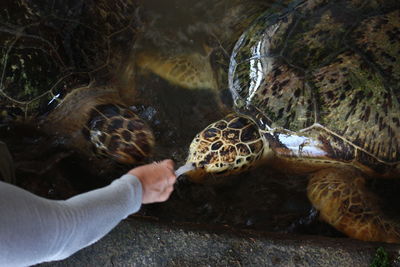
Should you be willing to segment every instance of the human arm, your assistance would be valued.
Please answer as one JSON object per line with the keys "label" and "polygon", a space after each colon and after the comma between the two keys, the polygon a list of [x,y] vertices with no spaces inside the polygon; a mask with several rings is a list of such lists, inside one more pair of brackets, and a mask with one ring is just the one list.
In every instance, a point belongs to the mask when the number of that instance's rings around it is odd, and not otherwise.
{"label": "human arm", "polygon": [[[71,255],[80,249],[94,243],[106,234],[122,220],[132,213],[138,211],[143,201],[149,193],[144,194],[145,188],[149,187],[145,181],[143,186],[139,179],[146,181],[150,175],[158,183],[169,179],[174,182],[174,174],[170,172],[170,168],[165,166],[171,164],[161,164],[157,167],[149,165],[140,171],[141,179],[129,173],[114,181],[108,186],[82,194],[76,196],[64,201],[49,200],[32,194],[24,190],[6,183],[0,182],[0,266],[24,266],[43,262],[63,259]],[[173,183],[169,186],[157,186],[159,193],[153,200],[160,201],[169,197]]]}

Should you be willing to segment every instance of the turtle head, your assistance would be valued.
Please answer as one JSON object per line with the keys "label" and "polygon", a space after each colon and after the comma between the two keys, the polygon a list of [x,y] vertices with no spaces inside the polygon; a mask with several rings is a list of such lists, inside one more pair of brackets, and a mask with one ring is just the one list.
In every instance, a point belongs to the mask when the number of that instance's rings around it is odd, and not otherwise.
{"label": "turtle head", "polygon": [[124,164],[132,164],[141,162],[150,155],[154,144],[154,137],[151,130],[144,121],[139,118],[136,114],[126,107],[111,105],[100,105],[95,107],[91,115],[87,125],[88,134],[87,135],[94,147],[95,153],[103,155]]}
{"label": "turtle head", "polygon": [[262,133],[257,125],[248,117],[231,114],[223,119],[209,125],[195,137],[190,146],[187,163],[192,163],[196,168],[188,173],[189,179],[195,182],[205,182],[205,178],[210,174],[215,178],[242,172],[259,163],[270,151],[269,147]]}

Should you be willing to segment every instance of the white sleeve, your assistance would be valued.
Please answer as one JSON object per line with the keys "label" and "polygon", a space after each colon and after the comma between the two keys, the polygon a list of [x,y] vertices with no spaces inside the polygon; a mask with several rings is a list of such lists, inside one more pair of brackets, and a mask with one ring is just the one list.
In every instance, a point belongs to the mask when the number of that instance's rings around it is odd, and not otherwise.
{"label": "white sleeve", "polygon": [[0,181],[0,266],[25,266],[47,261],[64,259],[79,250],[97,241],[105,235],[123,219],[140,209],[142,197],[142,185],[137,177],[127,174],[112,182],[109,186],[78,195],[67,200],[59,201],[42,198],[15,186]]}

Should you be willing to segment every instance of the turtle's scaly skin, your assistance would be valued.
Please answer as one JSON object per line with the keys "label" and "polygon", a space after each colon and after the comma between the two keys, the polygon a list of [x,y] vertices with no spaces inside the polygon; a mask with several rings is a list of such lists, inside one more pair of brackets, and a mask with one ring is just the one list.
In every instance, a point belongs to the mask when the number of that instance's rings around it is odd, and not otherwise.
{"label": "turtle's scaly skin", "polygon": [[[0,78],[0,123],[6,123],[18,117],[25,121],[37,125],[46,132],[55,136],[65,143],[87,155],[105,155],[121,163],[137,163],[148,157],[154,144],[154,137],[149,127],[127,107],[134,103],[134,93],[132,69],[133,62],[129,65],[130,49],[135,40],[137,31],[135,18],[137,5],[134,1],[116,2],[105,0],[90,2],[69,1],[68,3],[48,5],[30,1],[18,0],[7,3],[6,9],[0,11],[1,23],[5,26],[0,29],[1,43],[0,69],[2,74]],[[128,62],[122,59],[127,58]]]}
{"label": "turtle's scaly skin", "polygon": [[[380,210],[376,197],[364,187],[364,178],[400,178],[400,75],[399,60],[400,12],[398,4],[392,1],[332,1],[311,0],[303,1],[280,14],[261,16],[239,39],[232,54],[229,77],[230,87],[238,113],[212,124],[196,136],[190,147],[188,162],[198,167],[188,175],[195,181],[204,181],[207,173],[212,173],[215,181],[219,175],[226,175],[244,170],[263,162],[287,172],[310,175],[308,194],[310,201],[320,212],[323,219],[351,237],[371,241],[400,242],[400,222],[391,220]],[[233,143],[229,136],[236,136],[245,129],[257,129],[251,131],[253,138],[247,141],[237,137]],[[232,121],[247,122],[237,129],[227,125]],[[239,147],[247,146],[248,154],[239,153]],[[261,148],[249,149],[250,144],[262,144]],[[216,143],[220,144],[218,149],[213,149]],[[225,125],[217,129],[216,125]]]}

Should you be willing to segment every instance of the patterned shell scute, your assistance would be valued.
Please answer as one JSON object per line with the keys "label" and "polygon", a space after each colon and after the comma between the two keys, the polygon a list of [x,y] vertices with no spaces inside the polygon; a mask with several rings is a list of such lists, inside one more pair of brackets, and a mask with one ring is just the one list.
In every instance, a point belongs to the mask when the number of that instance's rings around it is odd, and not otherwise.
{"label": "patterned shell scute", "polygon": [[229,80],[237,111],[256,117],[262,116],[271,128],[282,128],[304,134],[317,139],[326,145],[326,150],[331,158],[346,161],[355,160],[363,165],[369,166],[383,164],[398,166],[400,158],[400,6],[394,1],[359,1],[355,0],[327,1],[302,1],[296,6],[277,15],[264,14],[239,39],[232,54],[229,72]]}

